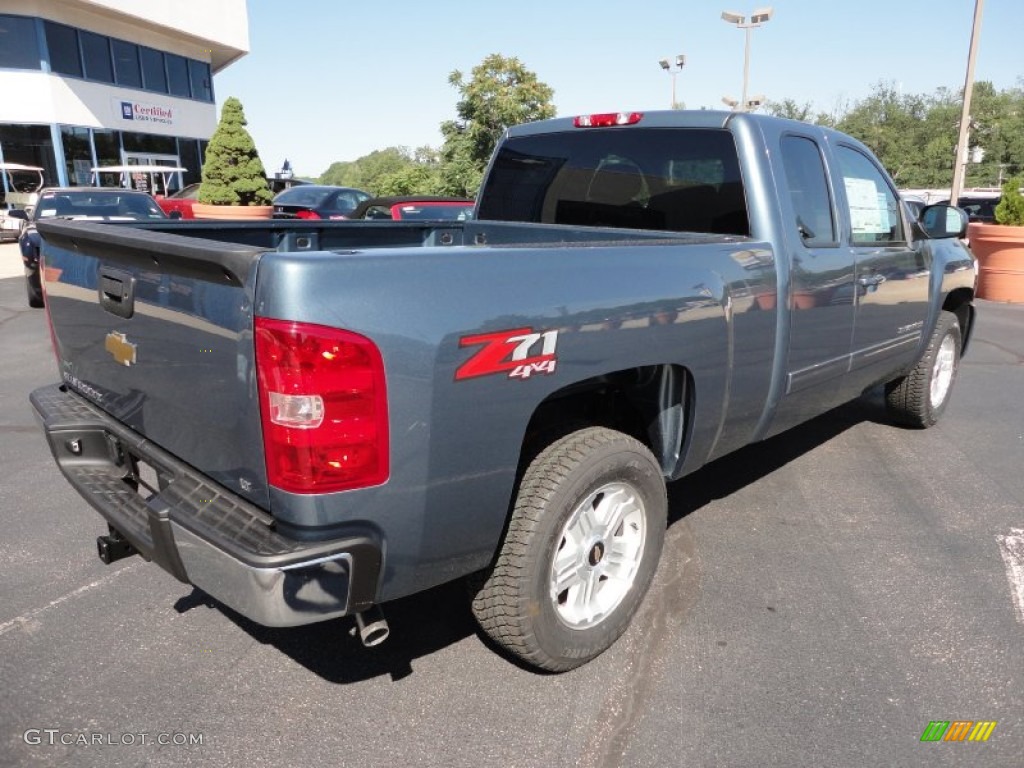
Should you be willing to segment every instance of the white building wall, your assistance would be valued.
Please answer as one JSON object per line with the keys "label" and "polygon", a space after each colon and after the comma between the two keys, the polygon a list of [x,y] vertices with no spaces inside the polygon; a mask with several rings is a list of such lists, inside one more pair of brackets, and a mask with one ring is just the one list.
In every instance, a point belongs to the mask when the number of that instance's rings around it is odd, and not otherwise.
{"label": "white building wall", "polygon": [[[62,124],[96,128],[104,128],[173,136],[205,138],[211,136],[216,127],[217,117],[216,105],[167,95],[56,76],[40,72],[18,71],[5,73],[3,77],[4,88],[21,96],[17,99],[0,99],[0,124]],[[122,106],[126,103],[132,105],[132,119],[126,119]]]}

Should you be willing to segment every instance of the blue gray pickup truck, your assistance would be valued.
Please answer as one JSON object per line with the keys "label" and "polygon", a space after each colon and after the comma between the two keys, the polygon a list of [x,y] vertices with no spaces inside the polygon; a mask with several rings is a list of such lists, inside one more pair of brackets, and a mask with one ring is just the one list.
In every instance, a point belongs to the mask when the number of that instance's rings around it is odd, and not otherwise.
{"label": "blue gray pickup truck", "polygon": [[912,220],[885,171],[864,145],[840,133],[802,123],[742,113],[635,112],[562,118],[510,128],[493,154],[471,222],[41,222],[44,294],[61,381],[30,395],[56,461],[66,478],[109,524],[97,547],[105,563],[137,553],[261,625],[290,626],[353,615],[367,646],[387,637],[386,602],[464,577],[478,624],[502,649],[533,666],[557,672],[578,666],[606,650],[624,632],[652,581],[667,526],[666,484],[739,447],[775,435],[882,384],[895,422],[927,428],[943,414],[974,320],[975,262],[961,242],[967,219],[959,209],[938,204]]}

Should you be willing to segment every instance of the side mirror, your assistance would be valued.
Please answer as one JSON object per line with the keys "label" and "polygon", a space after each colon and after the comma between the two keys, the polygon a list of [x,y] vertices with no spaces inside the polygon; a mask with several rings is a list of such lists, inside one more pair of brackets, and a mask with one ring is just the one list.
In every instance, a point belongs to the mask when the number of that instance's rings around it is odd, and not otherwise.
{"label": "side mirror", "polygon": [[947,204],[937,204],[927,206],[922,210],[919,219],[921,227],[928,237],[933,239],[962,238],[966,236],[968,221],[968,214],[961,209]]}
{"label": "side mirror", "polygon": [[9,209],[6,214],[8,218],[19,219],[24,221],[28,221],[28,215],[24,210],[18,209]]}
{"label": "side mirror", "polygon": [[182,219],[182,212],[175,210],[168,214],[169,218],[173,220]]}

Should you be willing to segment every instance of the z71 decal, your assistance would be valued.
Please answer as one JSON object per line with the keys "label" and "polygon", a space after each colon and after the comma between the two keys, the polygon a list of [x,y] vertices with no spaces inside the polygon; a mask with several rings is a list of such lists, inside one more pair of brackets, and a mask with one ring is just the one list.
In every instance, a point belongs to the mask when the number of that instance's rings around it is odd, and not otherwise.
{"label": "z71 decal", "polygon": [[455,381],[490,375],[507,373],[509,378],[527,379],[534,375],[545,375],[554,373],[556,368],[556,350],[558,331],[534,332],[530,327],[462,337],[459,342],[460,347],[483,346],[456,370]]}

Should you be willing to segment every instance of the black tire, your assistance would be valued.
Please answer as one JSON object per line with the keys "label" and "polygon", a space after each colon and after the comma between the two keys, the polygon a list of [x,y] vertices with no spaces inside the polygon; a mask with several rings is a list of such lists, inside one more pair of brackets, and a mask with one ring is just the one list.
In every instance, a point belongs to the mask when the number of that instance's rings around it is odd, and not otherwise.
{"label": "black tire", "polygon": [[911,372],[905,376],[890,382],[885,387],[887,408],[894,421],[911,427],[924,428],[931,427],[939,420],[949,401],[959,364],[962,338],[957,316],[950,312],[942,310],[924,353]]}
{"label": "black tire", "polygon": [[[667,520],[666,486],[657,461],[643,443],[611,429],[589,427],[558,439],[534,457],[522,478],[504,542],[497,559],[473,598],[473,612],[483,631],[503,649],[532,666],[551,671],[565,671],[584,664],[610,647],[626,629],[651,583],[663,545]],[[563,561],[563,577],[573,584],[556,595],[555,570],[556,556]]]}
{"label": "black tire", "polygon": [[29,308],[44,308],[44,301],[41,290],[41,286],[37,288],[33,286],[31,279],[26,277],[26,290]]}

